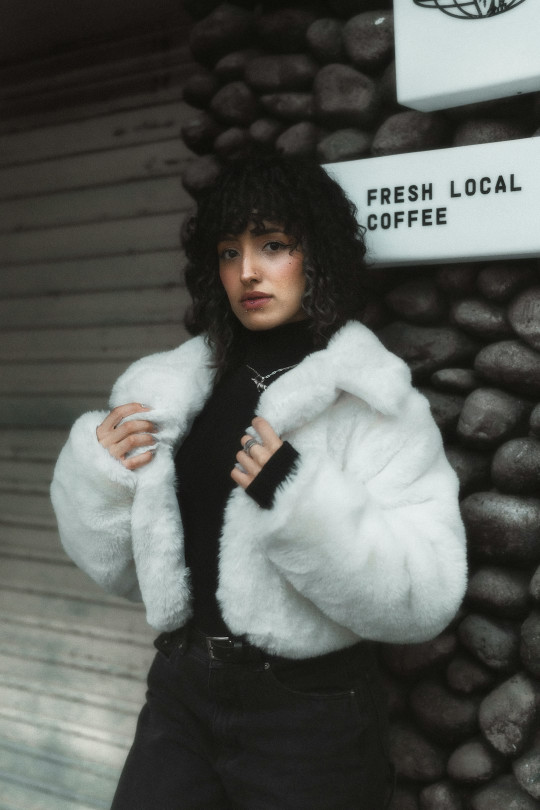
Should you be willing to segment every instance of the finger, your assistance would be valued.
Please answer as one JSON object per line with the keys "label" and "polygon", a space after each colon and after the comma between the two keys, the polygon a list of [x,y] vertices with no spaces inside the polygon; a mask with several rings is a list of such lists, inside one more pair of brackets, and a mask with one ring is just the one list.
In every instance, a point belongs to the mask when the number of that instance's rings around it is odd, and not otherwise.
{"label": "finger", "polygon": [[121,441],[129,435],[136,433],[148,433],[152,434],[157,432],[157,427],[151,422],[144,420],[130,420],[119,425],[116,429],[109,431],[106,438],[110,438],[114,442]]}
{"label": "finger", "polygon": [[266,448],[272,453],[276,451],[283,443],[271,426],[263,417],[255,417],[252,421],[252,425],[262,440]]}
{"label": "finger", "polygon": [[155,437],[147,433],[136,433],[128,436],[120,442],[115,443],[108,448],[109,451],[115,458],[122,459],[129,453],[137,448],[155,445],[156,442]]}
{"label": "finger", "polygon": [[150,450],[135,456],[125,459],[121,459],[121,463],[129,470],[134,470],[139,468],[149,463],[154,457],[154,451]]}
{"label": "finger", "polygon": [[262,468],[262,464],[255,459],[251,457],[242,450],[237,453],[236,458],[237,462],[245,469],[248,474],[255,476],[259,473]]}
{"label": "finger", "polygon": [[99,439],[101,434],[105,433],[112,429],[116,428],[119,423],[126,417],[138,412],[143,412],[151,409],[138,403],[129,403],[124,405],[118,406],[112,410],[98,427],[96,431]]}
{"label": "finger", "polygon": [[[272,454],[269,450],[260,443],[250,443],[248,451],[244,449],[244,453],[252,459],[256,461],[261,468],[264,465]],[[247,441],[251,442],[253,437],[246,435],[241,440],[242,447],[245,448]]]}
{"label": "finger", "polygon": [[253,480],[255,476],[250,474],[246,472],[243,472],[235,466],[231,472],[231,477],[235,482],[243,488],[246,489]]}

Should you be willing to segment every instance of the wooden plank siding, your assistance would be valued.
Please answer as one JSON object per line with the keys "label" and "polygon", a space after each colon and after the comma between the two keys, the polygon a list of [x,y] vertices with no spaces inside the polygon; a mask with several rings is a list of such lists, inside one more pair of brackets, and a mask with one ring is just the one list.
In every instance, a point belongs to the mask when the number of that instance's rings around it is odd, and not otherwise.
{"label": "wooden plank siding", "polygon": [[193,158],[180,139],[181,126],[192,111],[181,99],[181,83],[191,71],[183,29],[164,38],[142,35],[126,44],[86,46],[80,62],[76,53],[29,66],[0,70],[0,109],[12,111],[0,124],[0,810],[95,810],[108,808],[144,696],[145,675],[153,654],[152,637],[141,606],[106,594],[74,566],[61,547],[48,493],[54,464],[72,422],[82,411],[106,407],[112,381],[137,357],[176,346],[188,337],[182,324],[187,298],[180,272],[184,259],[179,242],[180,223],[193,203],[179,181],[185,162]]}

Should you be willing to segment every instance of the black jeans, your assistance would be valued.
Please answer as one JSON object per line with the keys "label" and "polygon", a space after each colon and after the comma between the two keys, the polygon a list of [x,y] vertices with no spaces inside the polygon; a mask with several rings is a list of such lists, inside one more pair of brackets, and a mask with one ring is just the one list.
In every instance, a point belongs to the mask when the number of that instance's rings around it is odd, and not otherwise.
{"label": "black jeans", "polygon": [[135,739],[123,770],[111,810],[383,810],[389,803],[393,782],[386,741],[386,718],[376,662],[370,645],[365,644],[310,660],[298,661],[269,657],[240,664],[212,660],[202,645],[184,645],[157,654],[149,673],[147,700],[139,718]]}

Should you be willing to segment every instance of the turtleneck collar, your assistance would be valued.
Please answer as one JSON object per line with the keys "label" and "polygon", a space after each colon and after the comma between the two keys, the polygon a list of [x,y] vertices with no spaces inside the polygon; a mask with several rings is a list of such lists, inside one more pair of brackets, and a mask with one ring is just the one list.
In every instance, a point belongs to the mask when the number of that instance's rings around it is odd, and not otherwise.
{"label": "turtleneck collar", "polygon": [[315,349],[313,336],[308,319],[286,324],[271,329],[258,331],[243,329],[243,343],[244,347],[243,360],[256,368],[261,373],[272,370],[279,366],[297,364]]}

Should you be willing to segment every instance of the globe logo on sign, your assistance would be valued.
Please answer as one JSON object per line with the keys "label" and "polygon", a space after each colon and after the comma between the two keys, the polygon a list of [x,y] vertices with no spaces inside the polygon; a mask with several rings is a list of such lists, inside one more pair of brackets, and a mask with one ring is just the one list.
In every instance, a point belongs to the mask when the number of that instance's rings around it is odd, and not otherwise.
{"label": "globe logo on sign", "polygon": [[431,8],[436,8],[448,15],[464,19],[479,19],[491,17],[510,10],[524,2],[524,0],[414,0],[415,4],[422,7]]}

